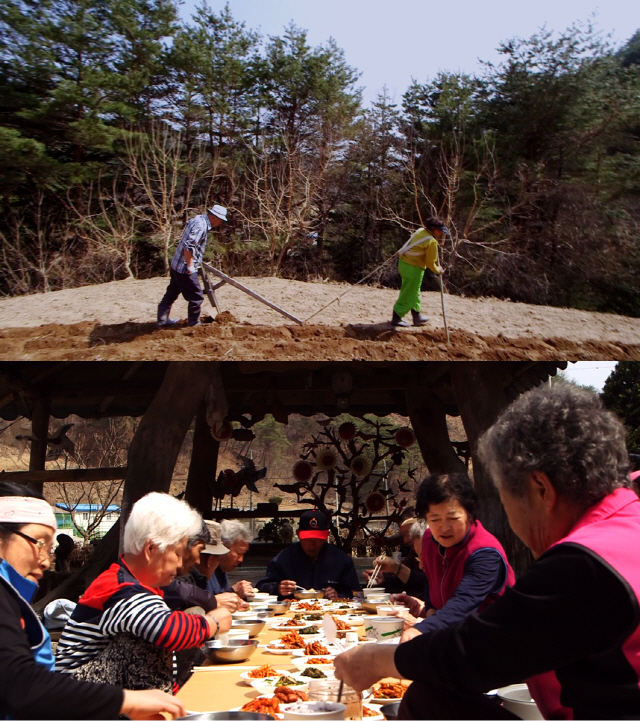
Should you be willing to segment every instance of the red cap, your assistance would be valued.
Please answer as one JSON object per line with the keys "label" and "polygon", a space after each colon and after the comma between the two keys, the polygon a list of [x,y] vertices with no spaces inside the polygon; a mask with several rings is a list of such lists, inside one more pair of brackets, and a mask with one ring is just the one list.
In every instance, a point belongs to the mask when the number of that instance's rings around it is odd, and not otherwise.
{"label": "red cap", "polygon": [[327,540],[330,532],[328,519],[323,513],[317,510],[305,511],[301,516],[298,531],[298,537],[301,539],[316,539]]}

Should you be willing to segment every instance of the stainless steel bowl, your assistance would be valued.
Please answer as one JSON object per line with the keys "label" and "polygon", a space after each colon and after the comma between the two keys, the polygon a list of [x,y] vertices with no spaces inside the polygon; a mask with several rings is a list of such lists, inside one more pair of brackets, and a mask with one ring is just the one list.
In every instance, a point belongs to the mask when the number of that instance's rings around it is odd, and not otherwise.
{"label": "stainless steel bowl", "polygon": [[261,632],[265,625],[266,621],[262,619],[257,618],[255,619],[241,619],[232,621],[232,628],[237,628],[249,631],[249,638],[254,638]]}
{"label": "stainless steel bowl", "polygon": [[258,641],[249,639],[230,639],[225,647],[220,642],[215,640],[206,642],[203,650],[207,659],[212,662],[225,663],[235,663],[244,661],[252,656],[257,648]]}
{"label": "stainless steel bowl", "polygon": [[236,711],[222,711],[220,712],[205,712],[189,714],[181,719],[189,719],[189,721],[222,721],[226,720],[249,721],[253,720],[258,721],[273,721],[273,717],[263,713]]}
{"label": "stainless steel bowl", "polygon": [[381,710],[386,720],[394,720],[398,719],[398,715],[401,701],[391,703],[382,705]]}
{"label": "stainless steel bowl", "polygon": [[321,590],[317,591],[313,591],[308,590],[304,591],[294,591],[294,598],[299,600],[308,599],[319,599],[324,598],[324,591]]}
{"label": "stainless steel bowl", "polygon": [[282,602],[277,603],[267,604],[267,612],[268,616],[272,616],[281,615],[286,613],[288,609],[288,604]]}

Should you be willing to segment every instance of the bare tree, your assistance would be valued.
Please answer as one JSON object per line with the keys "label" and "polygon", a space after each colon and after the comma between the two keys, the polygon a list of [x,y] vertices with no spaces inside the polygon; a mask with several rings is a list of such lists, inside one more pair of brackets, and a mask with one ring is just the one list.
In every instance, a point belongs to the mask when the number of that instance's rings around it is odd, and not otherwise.
{"label": "bare tree", "polygon": [[46,292],[64,275],[62,267],[64,265],[69,223],[61,224],[49,216],[44,206],[45,197],[43,191],[38,191],[31,212],[31,222],[27,223],[24,216],[10,218],[11,233],[0,231],[0,250],[2,261],[2,273],[13,294],[31,293],[40,290]]}
{"label": "bare tree", "polygon": [[140,222],[151,224],[162,248],[165,274],[169,273],[169,250],[174,229],[181,219],[185,210],[189,208],[195,182],[211,175],[211,170],[204,146],[200,143],[190,144],[188,155],[184,155],[185,141],[184,133],[175,130],[166,124],[156,122],[146,136],[132,134],[126,138],[126,174],[130,183],[134,202],[131,208],[132,215]]}
{"label": "bare tree", "polygon": [[[114,480],[98,482],[62,483],[53,484],[56,497],[71,514],[74,526],[86,546],[94,535],[104,517],[109,513],[109,505],[121,503],[124,480]],[[128,446],[135,429],[133,423],[128,419],[111,418],[97,423],[79,424],[75,436],[74,460],[78,467],[114,467],[126,465]],[[86,525],[77,518],[76,510],[80,504],[89,504],[95,507],[95,512]]]}
{"label": "bare tree", "polygon": [[313,171],[306,162],[302,150],[290,148],[285,135],[279,139],[282,147],[278,149],[266,145],[264,138],[260,148],[248,148],[252,158],[248,164],[243,206],[248,211],[239,211],[246,226],[257,231],[267,244],[271,274],[276,274],[288,252],[308,235],[312,218],[313,199],[316,192],[317,180]]}

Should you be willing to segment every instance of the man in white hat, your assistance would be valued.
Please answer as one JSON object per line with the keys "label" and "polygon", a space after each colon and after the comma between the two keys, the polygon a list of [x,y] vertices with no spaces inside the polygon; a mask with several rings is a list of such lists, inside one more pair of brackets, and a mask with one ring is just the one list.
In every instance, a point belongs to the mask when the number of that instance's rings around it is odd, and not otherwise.
{"label": "man in white hat", "polygon": [[181,293],[188,304],[188,326],[200,326],[200,313],[204,296],[198,277],[198,270],[201,265],[208,238],[209,231],[227,221],[227,209],[220,205],[215,205],[204,213],[193,218],[187,224],[179,244],[171,260],[170,281],[164,296],[158,307],[157,324],[159,328],[174,326],[178,321],[170,318],[170,308]]}

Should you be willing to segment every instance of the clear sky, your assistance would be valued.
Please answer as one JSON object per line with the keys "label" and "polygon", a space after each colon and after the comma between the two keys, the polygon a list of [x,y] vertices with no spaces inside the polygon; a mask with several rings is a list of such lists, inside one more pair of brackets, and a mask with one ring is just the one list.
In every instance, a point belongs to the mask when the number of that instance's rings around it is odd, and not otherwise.
{"label": "clear sky", "polygon": [[[421,83],[434,78],[440,70],[475,73],[480,71],[479,60],[498,61],[496,49],[500,42],[516,37],[528,38],[544,25],[550,30],[562,31],[576,21],[589,21],[592,17],[597,28],[605,34],[611,33],[611,41],[618,45],[629,39],[640,26],[640,2],[636,0],[503,0],[441,0],[435,3],[424,0],[395,0],[383,3],[369,0],[228,0],[234,19],[245,22],[248,29],[258,30],[265,36],[281,35],[285,26],[292,21],[298,27],[308,31],[308,41],[312,47],[324,44],[330,36],[344,52],[347,63],[362,73],[360,85],[365,88],[364,102],[373,100],[385,85],[397,104],[413,78]],[[184,0],[181,10],[182,17],[188,20],[199,0]],[[225,5],[227,0],[208,0],[210,7],[218,13]]]}
{"label": "clear sky", "polygon": [[601,391],[607,378],[618,363],[615,361],[580,361],[575,363],[569,363],[567,370],[563,372],[563,375],[582,385],[592,386]]}

